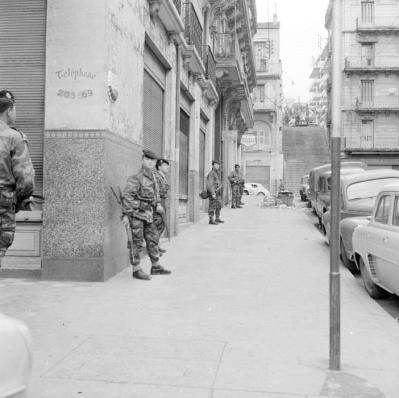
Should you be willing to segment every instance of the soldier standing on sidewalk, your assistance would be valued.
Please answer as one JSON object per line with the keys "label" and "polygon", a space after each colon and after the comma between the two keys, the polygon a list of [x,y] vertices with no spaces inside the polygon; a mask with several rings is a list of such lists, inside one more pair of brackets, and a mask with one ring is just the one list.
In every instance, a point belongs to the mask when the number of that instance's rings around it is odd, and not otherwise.
{"label": "soldier standing on sidewalk", "polygon": [[[164,159],[158,159],[156,163],[156,169],[154,173],[158,187],[161,204],[164,210],[166,210],[166,203],[167,193],[169,189],[169,185],[167,181],[167,177],[169,169],[169,162]],[[157,228],[159,234],[159,238],[161,237],[166,227],[165,212],[161,214],[155,211],[153,215],[154,224]],[[166,250],[161,248],[158,244],[158,249],[161,254],[166,252]]]}
{"label": "soldier standing on sidewalk", "polygon": [[[209,195],[209,205],[208,210],[209,220],[209,224],[216,225],[220,223],[225,223],[220,219],[220,215],[222,204],[222,197],[221,193],[222,185],[218,171],[220,167],[219,162],[214,160],[212,163],[212,169],[209,173],[207,177],[207,188]],[[214,219],[214,215],[217,217]]]}
{"label": "soldier standing on sidewalk", "polygon": [[154,211],[160,213],[165,211],[162,207],[159,195],[158,196],[157,185],[153,172],[157,156],[151,151],[147,150],[143,150],[142,168],[134,175],[129,177],[122,196],[123,202],[123,224],[130,225],[133,241],[132,247],[129,247],[130,253],[130,257],[133,268],[133,277],[142,280],[149,280],[150,276],[145,273],[140,266],[140,254],[143,248],[143,240],[145,240],[148,254],[152,264],[151,271],[151,275],[166,274],[170,274],[170,271],[162,267],[159,263],[159,251],[158,249],[159,237],[158,231],[153,221],[153,217]]}
{"label": "soldier standing on sidewalk", "polygon": [[233,171],[229,174],[228,179],[231,185],[232,195],[232,208],[241,208],[241,197],[240,193],[242,176],[241,177],[240,169],[240,165],[236,164]]}
{"label": "soldier standing on sidewalk", "polygon": [[22,133],[10,127],[16,121],[16,109],[14,95],[9,90],[4,90],[0,92],[0,192],[0,264],[5,255],[7,250],[13,241],[16,227],[15,214],[29,198],[33,194],[34,186],[34,171],[29,152],[27,142],[27,137]]}

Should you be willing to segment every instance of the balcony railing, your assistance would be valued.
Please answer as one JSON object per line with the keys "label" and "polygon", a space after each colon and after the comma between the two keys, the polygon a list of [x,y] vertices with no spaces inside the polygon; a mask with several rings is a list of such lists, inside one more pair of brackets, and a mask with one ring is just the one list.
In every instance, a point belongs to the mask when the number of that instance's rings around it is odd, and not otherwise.
{"label": "balcony railing", "polygon": [[396,95],[388,95],[386,96],[376,96],[375,98],[368,100],[362,100],[358,98],[355,99],[355,110],[377,110],[379,109],[384,110],[384,109],[391,110],[399,110],[399,97]]}
{"label": "balcony railing", "polygon": [[234,33],[215,33],[213,41],[213,52],[216,58],[231,58],[235,57],[236,53],[236,48],[235,37]]}
{"label": "balcony railing", "polygon": [[345,57],[345,69],[356,68],[367,69],[378,68],[382,69],[387,68],[395,68],[399,69],[399,56],[386,56],[364,57],[359,56],[357,57]]}
{"label": "balcony railing", "polygon": [[399,19],[395,16],[388,16],[382,17],[378,16],[376,17],[371,17],[363,19],[364,18],[357,18],[356,22],[357,30],[399,30]]}
{"label": "balcony railing", "polygon": [[203,31],[197,14],[192,3],[187,2],[183,4],[183,16],[185,29],[184,33],[186,41],[190,45],[194,45],[199,55],[202,59],[202,45]]}
{"label": "balcony railing", "polygon": [[278,75],[282,73],[281,63],[279,62],[269,62],[265,61],[262,59],[257,58],[255,59],[256,65],[256,72],[259,74],[271,74]]}
{"label": "balcony railing", "polygon": [[182,1],[180,0],[173,0],[173,2],[179,14],[180,15],[181,15],[182,9]]}
{"label": "balcony railing", "polygon": [[205,66],[206,70],[206,78],[212,81],[215,86],[216,86],[216,63],[212,50],[210,46],[207,45],[203,47],[203,62]]}

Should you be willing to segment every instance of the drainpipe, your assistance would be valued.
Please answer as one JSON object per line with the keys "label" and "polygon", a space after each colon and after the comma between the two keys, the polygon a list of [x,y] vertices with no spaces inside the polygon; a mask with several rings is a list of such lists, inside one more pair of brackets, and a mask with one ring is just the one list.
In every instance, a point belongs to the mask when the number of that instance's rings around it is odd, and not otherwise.
{"label": "drainpipe", "polygon": [[175,114],[175,163],[176,167],[175,174],[175,187],[176,189],[175,196],[174,227],[174,235],[178,235],[178,216],[179,194],[179,167],[180,133],[180,91],[181,69],[181,54],[180,39],[178,36],[175,40],[176,56],[176,88],[175,107],[176,105]]}

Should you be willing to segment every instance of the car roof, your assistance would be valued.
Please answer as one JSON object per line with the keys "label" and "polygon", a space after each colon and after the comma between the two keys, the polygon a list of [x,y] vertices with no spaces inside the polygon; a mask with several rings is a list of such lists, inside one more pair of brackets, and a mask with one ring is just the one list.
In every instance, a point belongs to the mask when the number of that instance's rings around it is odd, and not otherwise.
{"label": "car roof", "polygon": [[[345,176],[351,174],[360,174],[365,172],[367,170],[365,170],[361,168],[343,168],[345,169],[341,169],[340,172],[341,176]],[[330,170],[321,174],[320,177],[325,176],[330,176],[332,173],[332,171]]]}
{"label": "car roof", "polygon": [[393,183],[385,185],[381,191],[380,192],[380,193],[385,192],[399,192],[399,182],[397,183]]}
{"label": "car roof", "polygon": [[399,170],[387,169],[373,169],[371,170],[366,170],[359,173],[354,174],[350,174],[342,176],[341,180],[343,184],[348,185],[356,182],[360,182],[370,180],[383,178],[398,177],[399,179]]}

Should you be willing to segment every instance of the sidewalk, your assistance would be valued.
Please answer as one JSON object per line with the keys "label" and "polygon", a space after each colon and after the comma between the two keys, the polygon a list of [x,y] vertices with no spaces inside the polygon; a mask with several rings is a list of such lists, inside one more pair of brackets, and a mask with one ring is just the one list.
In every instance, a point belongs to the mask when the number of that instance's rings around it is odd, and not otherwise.
{"label": "sidewalk", "polygon": [[307,209],[263,209],[252,200],[244,209],[222,209],[222,217],[227,223],[209,227],[206,218],[163,246],[168,250],[161,264],[173,270],[172,276],[154,276],[149,283],[131,279],[131,270],[127,269],[106,283],[72,283],[0,280],[0,310],[24,320],[33,332],[35,343],[34,372],[27,398],[215,398],[279,398],[362,397],[399,398],[399,325],[372,300],[345,268],[341,268],[342,314],[342,372],[328,372],[329,338],[329,264],[328,249],[306,213]]}

